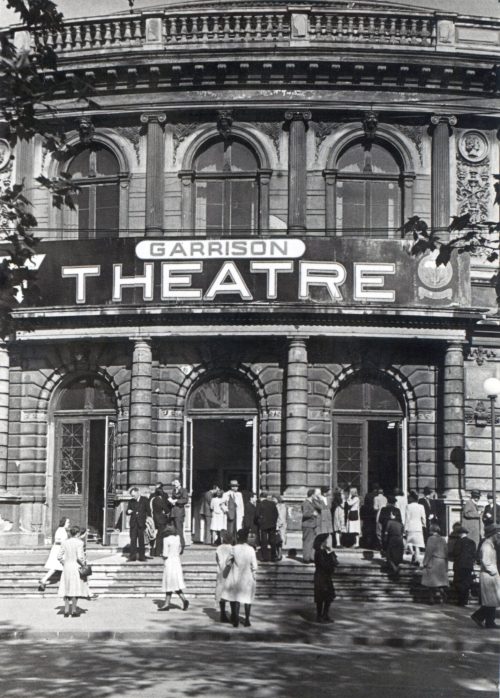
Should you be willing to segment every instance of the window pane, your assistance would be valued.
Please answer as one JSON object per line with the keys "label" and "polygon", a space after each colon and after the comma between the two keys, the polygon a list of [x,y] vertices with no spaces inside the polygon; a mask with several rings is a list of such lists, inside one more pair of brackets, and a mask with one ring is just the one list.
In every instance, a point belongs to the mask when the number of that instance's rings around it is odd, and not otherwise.
{"label": "window pane", "polygon": [[89,232],[91,228],[90,217],[90,187],[81,187],[79,193],[74,196],[74,200],[78,213],[78,221],[79,239],[85,239],[89,238]]}
{"label": "window pane", "polygon": [[366,209],[365,192],[365,181],[338,181],[336,189],[336,216],[337,218],[336,227],[348,234],[356,235],[362,233],[366,227],[365,214]]}
{"label": "window pane", "polygon": [[195,409],[252,408],[256,407],[254,395],[249,387],[236,378],[232,377],[217,377],[206,382],[197,387],[191,397],[190,402],[190,408]]}
{"label": "window pane", "polygon": [[60,494],[78,495],[82,493],[82,489],[84,458],[84,427],[82,423],[70,423],[62,425],[61,461],[60,470]]}
{"label": "window pane", "polygon": [[219,172],[223,171],[224,165],[224,142],[219,141],[205,148],[196,158],[194,168],[198,172]]}
{"label": "window pane", "polygon": [[346,172],[354,172],[361,173],[364,171],[365,163],[365,150],[362,144],[356,144],[343,153],[338,160],[337,169]]}
{"label": "window pane", "polygon": [[357,383],[351,383],[340,391],[338,395],[335,397],[334,404],[334,409],[362,409],[363,397],[362,384],[355,382]]}
{"label": "window pane", "polygon": [[70,163],[67,171],[75,178],[85,178],[89,176],[90,166],[90,150],[84,150],[74,157]]}
{"label": "window pane", "polygon": [[354,423],[350,424],[338,423],[337,434],[337,480],[338,486],[344,489],[351,487],[357,487],[359,492],[361,484],[362,448],[362,425]]}
{"label": "window pane", "polygon": [[96,175],[111,175],[119,173],[119,165],[116,157],[112,152],[105,148],[99,148],[96,153]]}
{"label": "window pane", "polygon": [[108,184],[106,185],[100,185],[96,186],[96,237],[106,237],[117,232],[119,227],[119,192],[117,184]]}
{"label": "window pane", "polygon": [[386,148],[374,143],[371,147],[371,168],[373,173],[395,174],[399,174],[400,168],[395,158]]}
{"label": "window pane", "polygon": [[400,214],[400,192],[399,185],[395,182],[372,181],[368,183],[371,191],[371,197],[370,226],[386,236],[394,234],[395,229],[401,225]]}
{"label": "window pane", "polygon": [[228,181],[230,196],[230,230],[227,232],[236,233],[249,233],[255,230],[256,190],[256,185],[254,181],[248,180],[236,180],[232,181]]}
{"label": "window pane", "polygon": [[103,381],[92,376],[86,376],[75,381],[63,389],[60,394],[57,407],[58,410],[114,409],[114,401],[112,392],[108,385]]}
{"label": "window pane", "polygon": [[255,156],[249,148],[241,143],[237,142],[233,142],[230,147],[231,157],[231,170],[236,171],[244,171],[246,172],[258,169],[258,164]]}
{"label": "window pane", "polygon": [[370,383],[365,384],[367,408],[374,411],[383,410],[388,410],[398,412],[402,411],[401,410],[399,403],[395,396],[388,390],[376,384]]}

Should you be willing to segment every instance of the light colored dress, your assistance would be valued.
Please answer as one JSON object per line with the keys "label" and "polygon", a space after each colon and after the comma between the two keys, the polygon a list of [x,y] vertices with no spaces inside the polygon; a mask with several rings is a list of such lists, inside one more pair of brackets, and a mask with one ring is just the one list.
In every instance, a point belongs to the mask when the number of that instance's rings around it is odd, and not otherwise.
{"label": "light colored dress", "polygon": [[222,497],[213,496],[211,500],[210,507],[212,512],[212,516],[210,529],[215,532],[219,532],[226,529],[226,515],[224,510],[222,506],[223,502]]}
{"label": "light colored dress", "polygon": [[277,502],[276,506],[278,510],[277,531],[281,535],[282,546],[286,545],[287,539],[287,505],[283,502]]}
{"label": "light colored dress", "polygon": [[86,559],[83,541],[80,538],[72,537],[62,542],[58,556],[59,563],[62,563],[62,573],[59,585],[58,594],[59,597],[74,597],[85,598],[89,596],[89,590],[87,582],[81,579],[79,573],[80,565],[85,563]]}
{"label": "light colored dress", "polygon": [[54,537],[54,543],[51,548],[50,552],[44,567],[47,570],[53,570],[62,571],[63,568],[58,559],[58,555],[61,549],[61,544],[68,539],[68,533],[65,527],[58,527],[55,532]]}
{"label": "light colored dress", "polygon": [[245,604],[251,604],[255,596],[256,584],[257,560],[255,550],[249,544],[244,543],[233,546],[233,563],[230,571],[227,577],[224,592],[226,601],[237,602]]}
{"label": "light colored dress", "polygon": [[223,573],[226,568],[227,563],[233,552],[233,546],[229,544],[225,543],[218,546],[216,550],[217,576],[216,581],[215,598],[218,603],[221,600],[226,600],[226,589],[227,575],[225,578]]}
{"label": "light colored dress", "polygon": [[[347,532],[349,533],[360,534],[361,530],[360,513],[360,501],[358,495],[353,497],[349,497],[346,501],[349,508],[347,518]],[[352,512],[357,512],[357,520],[350,520],[348,515]]]}
{"label": "light colored dress", "polygon": [[406,508],[405,530],[406,536],[406,541],[407,545],[412,545],[421,548],[425,547],[423,532],[426,525],[426,516],[424,506],[416,502],[410,502]]}
{"label": "light colored dress", "polygon": [[163,545],[164,569],[162,583],[162,592],[169,593],[185,590],[185,586],[180,558],[181,548],[182,550],[181,541],[179,535],[171,535],[164,538]]}

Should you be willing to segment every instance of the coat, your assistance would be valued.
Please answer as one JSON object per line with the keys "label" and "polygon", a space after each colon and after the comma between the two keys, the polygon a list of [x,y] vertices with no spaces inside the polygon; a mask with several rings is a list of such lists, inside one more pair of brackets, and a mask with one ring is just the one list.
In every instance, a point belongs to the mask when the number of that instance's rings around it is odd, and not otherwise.
{"label": "coat", "polygon": [[432,588],[449,586],[448,575],[447,546],[445,538],[437,534],[432,534],[428,539],[423,560],[423,571],[421,585]]}
{"label": "coat", "polygon": [[275,530],[277,526],[278,516],[278,510],[275,502],[269,499],[265,499],[257,503],[255,517],[259,530]]}
{"label": "coat", "polygon": [[467,569],[471,570],[473,569],[476,557],[476,546],[474,541],[467,537],[459,537],[454,546],[452,551],[452,555],[454,570],[463,569]]}
{"label": "coat", "polygon": [[244,502],[242,494],[240,491],[235,491],[229,490],[224,493],[223,498],[223,509],[225,512],[229,530],[229,522],[237,530],[241,529],[244,515]]}
{"label": "coat", "polygon": [[481,537],[481,513],[478,505],[473,499],[469,499],[464,504],[462,512],[462,524],[468,531],[468,535],[478,547]]}
{"label": "coat", "polygon": [[425,544],[423,534],[423,530],[426,526],[426,518],[424,506],[416,502],[411,502],[406,506],[405,529],[407,537],[407,545],[413,545],[419,548],[424,548]]}
{"label": "coat", "polygon": [[226,589],[227,575],[225,572],[229,559],[232,558],[233,550],[233,545],[223,543],[217,547],[216,552],[217,575],[216,580],[215,597],[216,601],[226,600]]}
{"label": "coat", "polygon": [[223,508],[223,501],[222,497],[214,496],[211,500],[210,505],[212,514],[211,523],[210,527],[212,531],[218,532],[226,528],[226,515]]}
{"label": "coat", "polygon": [[203,494],[201,502],[200,511],[200,515],[204,517],[209,518],[212,516],[211,503],[212,498],[214,494],[212,490],[209,490]]}
{"label": "coat", "polygon": [[150,501],[151,510],[153,519],[156,526],[159,527],[164,526],[167,522],[170,511],[170,506],[164,494],[154,494]]}
{"label": "coat", "polygon": [[79,573],[80,566],[86,562],[86,558],[83,541],[79,538],[73,537],[62,542],[58,556],[58,559],[61,564],[63,569],[59,585],[58,594],[59,597],[89,597],[88,583],[81,579]]}
{"label": "coat", "polygon": [[138,500],[134,498],[130,499],[127,506],[127,512],[130,516],[130,527],[137,526],[140,528],[145,528],[146,523],[146,519],[150,514],[150,504],[147,498],[141,495]]}
{"label": "coat", "polygon": [[397,565],[402,564],[404,552],[403,531],[403,526],[401,522],[395,519],[390,519],[386,522],[384,534],[384,541],[386,552],[387,560]]}
{"label": "coat", "polygon": [[164,568],[162,582],[162,591],[166,593],[170,593],[183,590],[185,587],[180,557],[181,549],[181,541],[179,535],[169,535],[163,539],[163,546]]}
{"label": "coat", "polygon": [[496,607],[500,605],[500,575],[497,565],[497,555],[492,536],[484,540],[480,550],[481,566],[480,576],[481,602],[482,606],[492,607]]}
{"label": "coat", "polygon": [[58,527],[55,532],[54,537],[54,543],[51,548],[50,552],[44,567],[45,569],[50,570],[62,571],[63,568],[58,559],[58,555],[61,549],[62,542],[68,539],[68,533],[65,527]]}
{"label": "coat", "polygon": [[311,528],[316,529],[318,525],[319,517],[319,508],[316,503],[312,503],[310,499],[306,499],[302,505],[302,528]]}
{"label": "coat", "polygon": [[314,582],[314,597],[315,603],[330,603],[334,600],[336,595],[332,579],[332,575],[338,563],[336,555],[333,551],[328,551],[321,547],[320,549],[315,551],[314,560],[315,565]]}
{"label": "coat", "polygon": [[231,568],[227,577],[224,592],[225,596],[223,597],[226,601],[247,604],[251,604],[254,598],[256,586],[257,560],[255,550],[249,544],[243,543],[233,546],[233,561]]}
{"label": "coat", "polygon": [[173,491],[170,498],[176,501],[172,506],[171,512],[170,514],[173,519],[180,521],[184,521],[185,515],[185,507],[189,500],[189,496],[187,490],[181,487],[178,489]]}
{"label": "coat", "polygon": [[317,530],[317,535],[325,533],[329,534],[333,533],[333,528],[332,513],[330,508],[328,504],[325,500],[321,498],[318,502],[321,508],[319,515],[318,525]]}

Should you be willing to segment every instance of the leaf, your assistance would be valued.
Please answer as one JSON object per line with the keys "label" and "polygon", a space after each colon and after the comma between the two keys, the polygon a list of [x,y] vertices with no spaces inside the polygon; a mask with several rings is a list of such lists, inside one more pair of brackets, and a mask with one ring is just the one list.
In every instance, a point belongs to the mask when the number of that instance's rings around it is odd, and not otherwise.
{"label": "leaf", "polygon": [[449,263],[451,257],[452,247],[448,244],[442,244],[439,249],[439,251],[435,261],[436,261],[436,266],[445,265]]}
{"label": "leaf", "polygon": [[458,230],[462,230],[471,225],[470,215],[472,215],[468,212],[460,216],[452,216],[452,223],[448,226],[448,230],[451,232]]}

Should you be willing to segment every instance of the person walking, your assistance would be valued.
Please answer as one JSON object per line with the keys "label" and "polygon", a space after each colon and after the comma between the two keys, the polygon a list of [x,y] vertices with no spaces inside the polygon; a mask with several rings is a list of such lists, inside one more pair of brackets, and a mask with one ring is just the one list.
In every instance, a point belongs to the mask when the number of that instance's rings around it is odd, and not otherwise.
{"label": "person walking", "polygon": [[226,612],[226,604],[228,600],[226,592],[227,579],[233,559],[233,553],[232,536],[225,530],[221,532],[221,541],[216,550],[216,559],[217,571],[215,595],[215,599],[220,611],[220,622],[225,623],[230,622]]}
{"label": "person walking", "polygon": [[482,544],[479,552],[481,564],[480,577],[480,592],[481,604],[480,608],[471,615],[473,622],[480,627],[485,627],[488,629],[493,629],[499,627],[495,621],[496,607],[500,606],[500,575],[498,567],[499,563],[496,546],[500,543],[500,526],[493,524],[487,524],[484,531],[485,539]]}
{"label": "person walking", "polygon": [[316,620],[321,623],[332,623],[333,621],[329,615],[329,609],[336,596],[332,578],[332,575],[338,563],[337,557],[334,551],[327,545],[329,534],[324,533],[316,536],[313,543],[315,568],[314,577],[314,598],[316,606],[317,615]]}
{"label": "person walking", "polygon": [[182,601],[184,611],[188,609],[189,605],[189,601],[185,598],[184,591],[185,587],[180,556],[182,552],[182,546],[181,539],[172,522],[166,526],[162,553],[164,561],[164,566],[162,582],[162,590],[165,594],[165,601],[163,605],[159,607],[159,611],[168,611],[170,607],[171,596],[175,591]]}
{"label": "person walking", "polygon": [[181,554],[183,553],[185,545],[184,532],[185,508],[189,500],[189,495],[187,490],[181,486],[181,481],[175,478],[172,482],[172,492],[168,499],[168,501],[172,508],[170,514],[175,530],[181,541]]}
{"label": "person walking", "polygon": [[239,490],[239,484],[238,480],[234,479],[230,481],[230,489],[223,494],[223,506],[226,516],[227,524],[226,526],[228,531],[233,537],[233,542],[236,542],[237,531],[240,530],[243,524],[244,510],[244,502],[242,494]]}
{"label": "person walking", "polygon": [[70,519],[65,517],[60,519],[58,527],[54,534],[54,541],[44,566],[47,571],[43,577],[39,580],[38,587],[38,591],[44,592],[49,581],[56,571],[62,572],[62,566],[58,559],[61,544],[68,538],[68,532],[70,528]]}
{"label": "person walking", "polygon": [[150,500],[151,513],[156,531],[156,536],[152,550],[153,556],[160,557],[162,556],[163,544],[163,533],[169,517],[170,507],[165,494],[163,490],[163,486],[159,483]]}
{"label": "person walking", "polygon": [[314,560],[314,552],[313,545],[316,534],[320,509],[319,505],[315,496],[315,489],[312,488],[307,491],[307,496],[302,505],[302,527],[303,549],[303,563],[312,563]]}
{"label": "person walking", "polygon": [[404,527],[406,536],[406,543],[412,552],[412,563],[419,565],[421,557],[422,551],[425,547],[424,535],[423,532],[426,525],[426,519],[424,507],[418,503],[418,495],[413,491],[409,494]]}
{"label": "person walking", "polygon": [[479,490],[472,490],[470,494],[470,499],[465,502],[462,511],[462,517],[463,527],[467,529],[468,531],[469,538],[474,541],[477,549],[481,539],[481,531],[482,527],[481,516],[481,510],[479,506],[479,502],[481,494]]}
{"label": "person walking", "polygon": [[426,546],[423,561],[423,571],[421,584],[429,590],[429,602],[433,605],[436,601],[443,604],[445,600],[445,589],[449,587],[448,572],[447,543],[445,539],[441,534],[441,530],[438,524],[434,523],[430,525],[429,536]]}
{"label": "person walking", "polygon": [[255,517],[259,531],[260,548],[262,561],[267,562],[272,561],[276,561],[277,557],[276,544],[276,532],[278,517],[278,510],[272,494],[268,491],[262,491],[260,500],[257,503]]}
{"label": "person walking", "polygon": [[244,626],[248,628],[251,624],[250,619],[251,607],[255,594],[256,586],[257,560],[255,550],[247,542],[247,530],[241,529],[237,533],[237,543],[233,546],[232,557],[232,563],[228,572],[227,581],[224,591],[226,599],[230,602],[231,612],[231,621],[234,627],[238,627],[240,621],[239,617],[240,605],[244,603],[245,617]]}
{"label": "person walking", "polygon": [[332,500],[331,488],[327,486],[323,486],[317,494],[317,497],[320,507],[318,523],[316,534],[318,535],[326,533],[328,536],[332,535],[332,543],[333,541],[333,525],[331,508]]}
{"label": "person walking", "polygon": [[353,546],[358,549],[359,545],[359,539],[361,530],[360,513],[360,500],[358,494],[357,488],[351,487],[349,491],[349,495],[346,501],[347,509],[347,533],[352,535],[354,538]]}
{"label": "person walking", "polygon": [[130,491],[131,498],[128,503],[127,508],[127,513],[130,517],[130,522],[129,526],[130,532],[130,552],[129,561],[136,561],[138,551],[140,561],[145,561],[145,538],[146,520],[150,513],[150,508],[148,499],[140,494],[138,487],[133,487]]}
{"label": "person walking", "polygon": [[397,498],[393,495],[389,495],[385,506],[380,509],[377,515],[377,528],[380,532],[380,541],[382,549],[382,557],[385,553],[387,544],[387,538],[385,535],[387,523],[392,519],[402,523],[402,519],[401,512],[397,506]]}
{"label": "person walking", "polygon": [[423,490],[423,497],[419,498],[418,501],[424,508],[426,519],[426,525],[424,529],[424,542],[426,542],[430,533],[430,527],[432,523],[438,523],[437,515],[436,502],[433,491],[429,486],[425,486]]}
{"label": "person walking", "polygon": [[[397,579],[399,575],[400,569],[404,554],[403,525],[396,515],[395,511],[391,511],[389,517],[384,526],[384,533],[383,546],[385,553],[389,577],[393,579]],[[395,509],[398,513],[400,511]]]}
{"label": "person walking", "polygon": [[57,557],[62,566],[62,572],[58,592],[58,596],[64,599],[64,617],[67,618],[70,614],[70,602],[71,604],[71,617],[78,617],[77,602],[79,598],[89,598],[89,592],[87,580],[80,577],[80,568],[86,564],[86,558],[83,540],[79,538],[80,528],[77,526],[72,526],[69,530],[69,537],[61,543],[59,552]]}
{"label": "person walking", "polygon": [[455,530],[459,538],[453,547],[451,558],[453,561],[454,581],[454,585],[458,593],[458,599],[457,604],[460,606],[467,606],[469,601],[469,595],[473,577],[473,570],[476,557],[476,546],[474,541],[468,535],[468,530],[461,526]]}
{"label": "person walking", "polygon": [[210,504],[212,514],[211,519],[211,523],[212,545],[219,545],[221,540],[221,532],[226,530],[226,516],[223,505],[223,491],[218,487],[217,489],[212,497]]}

